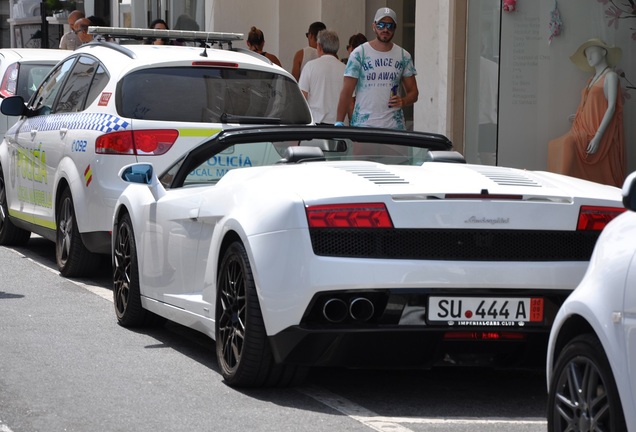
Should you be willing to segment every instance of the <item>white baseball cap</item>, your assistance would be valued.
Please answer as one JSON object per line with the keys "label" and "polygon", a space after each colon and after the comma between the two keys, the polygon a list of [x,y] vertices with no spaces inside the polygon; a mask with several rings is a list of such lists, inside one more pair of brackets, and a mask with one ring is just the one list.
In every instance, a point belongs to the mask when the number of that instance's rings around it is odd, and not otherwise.
{"label": "white baseball cap", "polygon": [[377,22],[386,17],[389,17],[393,19],[393,20],[397,25],[397,17],[395,12],[391,9],[387,7],[383,7],[383,8],[378,9],[375,15],[374,22]]}

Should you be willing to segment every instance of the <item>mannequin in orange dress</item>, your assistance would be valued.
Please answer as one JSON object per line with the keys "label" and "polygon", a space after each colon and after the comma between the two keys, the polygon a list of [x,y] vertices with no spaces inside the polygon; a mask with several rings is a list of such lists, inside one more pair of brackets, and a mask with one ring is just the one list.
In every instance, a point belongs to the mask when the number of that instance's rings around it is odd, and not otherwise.
{"label": "mannequin in orange dress", "polygon": [[610,47],[600,39],[591,39],[580,46],[576,53],[569,58],[581,69],[594,73],[582,91],[581,98],[570,131],[564,135],[548,142],[548,171],[559,173],[600,183],[621,187],[625,177],[625,157],[623,111],[623,103],[620,94],[620,84],[618,75],[612,69],[621,58],[621,49],[614,47]]}

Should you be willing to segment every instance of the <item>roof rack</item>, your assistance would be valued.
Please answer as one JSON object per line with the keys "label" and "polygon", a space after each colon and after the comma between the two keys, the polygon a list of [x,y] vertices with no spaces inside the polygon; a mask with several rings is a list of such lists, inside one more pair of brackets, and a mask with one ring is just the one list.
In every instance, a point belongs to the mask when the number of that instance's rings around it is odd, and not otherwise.
{"label": "roof rack", "polygon": [[220,45],[227,42],[230,48],[233,41],[243,40],[245,34],[239,33],[207,32],[199,31],[177,30],[155,29],[113,27],[89,26],[88,30],[88,34],[101,35],[105,37],[137,39],[150,38],[161,38],[176,39],[182,41],[190,41],[211,44],[217,43]]}

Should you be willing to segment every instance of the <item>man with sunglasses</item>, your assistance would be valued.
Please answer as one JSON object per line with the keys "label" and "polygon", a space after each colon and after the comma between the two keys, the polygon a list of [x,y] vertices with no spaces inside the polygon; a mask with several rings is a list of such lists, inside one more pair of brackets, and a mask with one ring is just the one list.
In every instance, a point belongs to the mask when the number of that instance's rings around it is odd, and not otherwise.
{"label": "man with sunglasses", "polygon": [[317,36],[319,32],[326,29],[326,25],[319,21],[312,23],[305,35],[309,44],[304,48],[297,51],[294,56],[291,73],[297,81],[300,79],[301,71],[307,62],[318,58],[317,49]]}
{"label": "man with sunglasses", "polygon": [[88,33],[88,27],[94,25],[89,18],[81,18],[76,21],[74,26],[74,30],[81,44],[85,44],[90,42],[94,39],[93,35]]}
{"label": "man with sunglasses", "polygon": [[339,99],[336,125],[342,125],[355,94],[355,104],[350,120],[350,126],[376,127],[406,130],[404,114],[402,108],[413,104],[417,101],[419,93],[415,77],[417,73],[411,56],[407,51],[392,42],[397,26],[397,16],[392,9],[384,7],[377,10],[372,27],[377,38],[359,46],[351,53],[344,75],[343,87]]}

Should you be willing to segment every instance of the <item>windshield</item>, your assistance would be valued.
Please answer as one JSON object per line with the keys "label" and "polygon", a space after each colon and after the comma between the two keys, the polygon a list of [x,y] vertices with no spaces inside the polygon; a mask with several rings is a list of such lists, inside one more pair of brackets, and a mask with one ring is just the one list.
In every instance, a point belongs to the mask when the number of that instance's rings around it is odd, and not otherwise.
{"label": "windshield", "polygon": [[259,117],[265,123],[304,124],[311,123],[311,116],[305,100],[296,83],[287,77],[271,72],[234,68],[186,67],[166,67],[147,69],[131,73],[122,80],[118,94],[117,109],[122,116],[138,119],[163,121],[208,122],[218,123],[233,119],[238,123],[243,122],[258,123]]}
{"label": "windshield", "polygon": [[397,165],[422,165],[427,159],[430,149],[417,146],[397,145],[382,143],[364,142],[347,139],[314,139],[308,140],[250,142],[232,145],[219,152],[202,153],[196,157],[188,160],[187,166],[183,166],[184,160],[179,161],[160,180],[166,187],[170,186],[178,171],[184,169],[188,172],[183,179],[183,183],[178,185],[172,184],[172,187],[207,184],[215,184],[229,171],[237,169],[287,163],[290,155],[287,149],[294,146],[296,151],[295,156],[296,160],[309,162],[313,160],[334,161],[347,161],[360,160]]}

